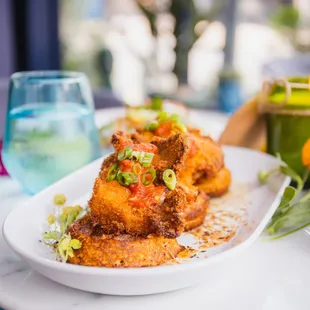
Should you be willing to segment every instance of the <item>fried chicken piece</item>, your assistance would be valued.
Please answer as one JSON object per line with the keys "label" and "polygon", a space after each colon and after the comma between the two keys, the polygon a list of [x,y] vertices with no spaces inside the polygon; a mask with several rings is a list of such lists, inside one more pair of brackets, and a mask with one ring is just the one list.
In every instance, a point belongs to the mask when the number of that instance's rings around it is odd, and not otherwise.
{"label": "fried chicken piece", "polygon": [[[185,184],[190,185],[194,184],[202,175],[214,176],[224,165],[224,156],[222,150],[212,138],[202,135],[200,130],[188,127],[188,131],[185,133],[177,133],[170,131],[168,137],[155,136],[157,131],[154,132],[138,130],[137,133],[131,134],[130,137],[135,141],[141,143],[146,142],[159,143],[159,141],[165,141],[176,135],[181,136],[188,142],[188,155],[182,167],[181,166],[180,180]],[[167,143],[167,153],[172,149],[169,147],[169,143]]]}
{"label": "fried chicken piece", "polygon": [[[120,185],[117,180],[107,181],[107,175],[110,168],[117,160],[117,155],[113,154],[106,158],[102,165],[101,171],[98,178],[95,181],[92,198],[90,199],[89,204],[94,221],[101,225],[105,233],[125,233],[137,236],[146,236],[150,234],[154,234],[161,235],[168,238],[174,238],[180,235],[184,229],[184,212],[189,196],[182,186],[178,186],[172,191],[165,186],[162,177],[162,172],[168,168],[178,170],[183,163],[186,153],[186,142],[179,136],[175,135],[166,141],[156,143],[158,149],[158,153],[154,158],[154,167],[158,173],[155,182],[147,186],[140,183],[133,184],[127,187]],[[134,149],[135,143],[123,135],[114,135],[112,141],[116,150],[121,150],[126,146],[131,145]],[[171,151],[167,153],[167,142],[172,147]],[[144,148],[151,148],[151,145],[144,144]]]}
{"label": "fried chicken piece", "polygon": [[188,157],[188,148],[187,137],[181,134],[175,134],[165,140],[159,137],[153,136],[151,141],[143,141],[139,135],[135,134],[126,135],[122,132],[118,132],[112,136],[111,142],[117,153],[118,152],[127,146],[131,146],[135,144],[143,145],[144,148],[149,149],[154,145],[158,148],[158,153],[153,160],[156,170],[163,171],[169,168],[173,170],[177,173],[183,168]]}
{"label": "fried chicken piece", "polygon": [[204,174],[211,176],[216,174],[224,165],[224,157],[222,149],[220,148],[212,138],[206,136],[202,136],[200,130],[196,129],[188,128],[189,142],[190,145],[189,150],[189,155],[187,160],[182,174],[180,177],[188,181],[186,182],[193,182],[190,184],[194,184],[201,175]]}
{"label": "fried chicken piece", "polygon": [[189,204],[185,211],[185,231],[187,231],[195,228],[203,224],[207,211],[207,209],[209,205],[209,198],[204,192],[200,191],[196,200],[196,201],[191,204]]}
{"label": "fried chicken piece", "polygon": [[[178,176],[178,182],[183,185],[183,188],[191,188],[192,194],[195,190],[195,186],[191,186],[202,176],[215,176],[224,164],[224,157],[221,148],[209,137],[202,136],[200,130],[188,128],[188,133],[177,134],[170,131],[165,131],[163,136],[168,136],[169,138],[155,136],[161,131],[152,132],[140,130],[133,134],[131,134],[131,138],[135,141],[139,142],[162,141],[166,141],[170,138],[175,135],[183,136],[188,142],[189,149],[187,157],[182,166],[179,167]],[[185,230],[189,230],[202,224],[204,220],[209,202],[208,197],[203,193],[198,194],[197,188],[196,191],[196,197],[190,201],[187,201],[187,207],[185,211]],[[166,143],[167,147],[166,149],[169,153],[169,143]],[[164,126],[168,126],[166,122]]]}
{"label": "fried chicken piece", "polygon": [[206,193],[211,197],[218,197],[224,194],[228,191],[231,181],[231,175],[230,171],[226,168],[225,167],[219,171],[215,176],[211,177],[203,177],[196,182],[198,183],[195,184],[198,188]]}
{"label": "fried chicken piece", "polygon": [[156,266],[165,263],[171,259],[175,258],[179,252],[184,248],[174,239],[170,239],[160,236],[150,235],[146,237],[137,236],[133,236],[126,234],[117,235],[109,234],[105,234],[103,229],[91,219],[91,215],[87,215],[75,222],[68,228],[67,233],[70,233],[72,238],[78,239],[82,244],[81,248],[74,251],[74,257],[68,257],[68,263],[88,266],[109,267],[141,267]]}

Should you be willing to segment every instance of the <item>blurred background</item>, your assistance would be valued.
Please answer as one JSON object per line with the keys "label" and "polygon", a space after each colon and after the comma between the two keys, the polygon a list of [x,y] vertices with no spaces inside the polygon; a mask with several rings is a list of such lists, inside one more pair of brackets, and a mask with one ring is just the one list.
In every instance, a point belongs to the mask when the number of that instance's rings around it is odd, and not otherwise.
{"label": "blurred background", "polygon": [[4,124],[8,79],[12,72],[25,70],[60,69],[86,72],[94,91],[96,108],[101,108],[126,104],[133,106],[142,104],[147,97],[154,94],[167,98],[178,100],[193,108],[221,110],[225,112],[232,112],[260,89],[264,78],[271,76],[310,74],[310,0],[304,0],[45,0],[0,0],[0,136],[3,131]]}

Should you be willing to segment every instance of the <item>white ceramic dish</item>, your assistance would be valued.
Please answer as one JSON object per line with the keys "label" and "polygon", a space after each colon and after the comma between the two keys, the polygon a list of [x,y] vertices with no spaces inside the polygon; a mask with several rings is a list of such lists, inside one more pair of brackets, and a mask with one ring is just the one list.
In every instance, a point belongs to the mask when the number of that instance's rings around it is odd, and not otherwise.
{"label": "white ceramic dish", "polygon": [[[211,251],[208,257],[195,258],[180,264],[147,268],[116,269],[79,266],[56,262],[51,254],[39,240],[44,229],[44,222],[52,207],[50,203],[56,193],[65,193],[69,203],[82,198],[86,201],[99,170],[102,160],[100,159],[61,180],[33,197],[24,205],[15,209],[7,218],[3,227],[3,234],[6,241],[12,249],[28,262],[33,269],[55,281],[74,288],[98,293],[118,295],[138,295],[158,293],[180,289],[193,285],[201,281],[207,281],[212,285],[212,279],[220,275],[221,262],[247,247],[259,236],[278,205],[281,194],[290,181],[287,177],[280,175],[273,180],[272,186],[259,186],[256,181],[258,172],[262,169],[271,169],[278,165],[276,159],[268,155],[254,151],[232,147],[225,147],[226,163],[232,173],[233,181],[252,184],[252,189],[247,195],[246,199],[250,198],[251,203],[248,209],[247,225],[240,228],[236,237],[224,246],[215,251]],[[237,202],[231,201],[232,205]]]}

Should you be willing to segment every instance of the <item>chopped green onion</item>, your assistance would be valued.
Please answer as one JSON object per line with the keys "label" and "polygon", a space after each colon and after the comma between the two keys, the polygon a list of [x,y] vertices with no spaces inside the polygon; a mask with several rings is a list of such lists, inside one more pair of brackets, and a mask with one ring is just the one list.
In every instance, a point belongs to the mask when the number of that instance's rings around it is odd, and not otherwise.
{"label": "chopped green onion", "polygon": [[156,96],[155,94],[151,100],[151,109],[154,110],[161,110],[163,105],[163,101],[161,97],[160,96]]}
{"label": "chopped green onion", "polygon": [[140,164],[139,163],[135,163],[137,164],[134,164],[132,168],[135,175],[139,175],[141,171],[142,168]]}
{"label": "chopped green onion", "polygon": [[163,179],[166,185],[170,190],[174,190],[176,186],[177,182],[175,172],[171,169],[166,169],[163,174]]}
{"label": "chopped green onion", "polygon": [[141,156],[141,152],[137,151],[133,151],[132,154],[132,158],[137,159],[135,160],[139,161]]}
{"label": "chopped green onion", "polygon": [[155,154],[147,152],[141,151],[133,151],[132,154],[131,158],[132,158],[140,162],[143,166],[144,167],[149,167],[151,165],[154,155]]}
{"label": "chopped green onion", "polygon": [[136,175],[135,174],[130,172],[126,172],[118,171],[116,178],[119,183],[124,186],[128,186],[133,183],[138,183],[138,179]]}
{"label": "chopped green onion", "polygon": [[179,119],[180,119],[179,115],[175,114],[172,114],[169,118],[169,120],[175,123],[179,123]]}
{"label": "chopped green onion", "polygon": [[140,159],[140,161],[144,168],[145,167],[149,167],[151,165],[154,155],[153,153],[148,153],[146,152],[143,157],[144,158]]}
{"label": "chopped green onion", "polygon": [[128,147],[125,147],[122,151],[118,153],[118,160],[121,161],[125,160],[126,159],[131,157],[132,155],[132,149],[129,145]]}
{"label": "chopped green onion", "polygon": [[153,168],[152,168],[148,170],[142,175],[142,182],[144,185],[148,185],[152,183],[155,180],[156,176],[156,170]]}
{"label": "chopped green onion", "polygon": [[64,205],[66,201],[66,196],[62,194],[58,194],[54,196],[54,203],[57,205]]}
{"label": "chopped green onion", "polygon": [[159,111],[157,118],[159,122],[165,121],[169,118],[169,114],[165,111],[161,111],[160,113]]}
{"label": "chopped green onion", "polygon": [[186,128],[183,124],[179,123],[174,124],[172,126],[172,130],[177,131],[184,133],[188,131],[187,130]]}
{"label": "chopped green onion", "polygon": [[118,164],[113,164],[110,168],[107,175],[107,181],[110,181],[115,180],[118,170]]}
{"label": "chopped green onion", "polygon": [[146,130],[149,131],[155,131],[158,127],[159,125],[157,121],[152,121],[152,122],[146,125]]}

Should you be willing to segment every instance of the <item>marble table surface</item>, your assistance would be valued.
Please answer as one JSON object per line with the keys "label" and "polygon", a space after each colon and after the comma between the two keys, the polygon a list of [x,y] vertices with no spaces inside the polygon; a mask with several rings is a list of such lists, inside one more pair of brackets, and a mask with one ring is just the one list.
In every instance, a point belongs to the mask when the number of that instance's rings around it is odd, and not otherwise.
{"label": "marble table surface", "polygon": [[[172,309],[219,310],[229,309],[238,310],[310,310],[310,237],[305,230],[284,239],[272,242],[257,241],[243,253],[226,262],[217,279],[212,286],[205,283],[186,289],[169,293],[146,296],[126,297],[102,295],[80,291],[63,286],[48,279],[33,271],[11,251],[4,241],[0,230],[0,306],[6,310],[40,310],[99,309],[109,310]],[[12,209],[27,201],[29,197],[21,192],[19,185],[8,177],[0,177],[0,228],[5,218]]]}

